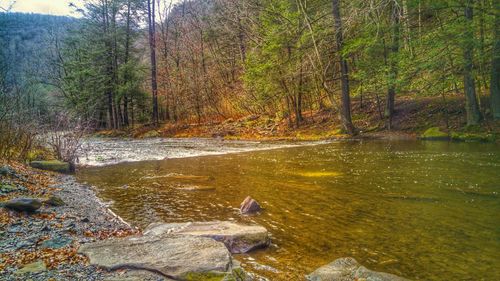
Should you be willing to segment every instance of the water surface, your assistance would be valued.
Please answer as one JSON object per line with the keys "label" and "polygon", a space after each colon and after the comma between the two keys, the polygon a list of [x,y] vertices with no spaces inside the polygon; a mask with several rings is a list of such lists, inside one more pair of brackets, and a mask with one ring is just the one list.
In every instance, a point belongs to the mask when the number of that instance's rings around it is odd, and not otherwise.
{"label": "water surface", "polygon": [[[237,256],[247,270],[255,272],[272,280],[303,280],[303,276],[318,267],[341,257],[351,256],[369,268],[392,273],[416,280],[500,280],[500,146],[492,144],[405,141],[405,142],[358,141],[211,156],[138,162],[83,169],[78,175],[79,180],[96,186],[102,199],[113,202],[111,208],[126,220],[141,227],[157,221],[171,222],[225,220],[262,223],[271,233],[273,244],[267,249]],[[242,217],[238,211],[239,204],[248,194],[257,199],[266,210],[258,216]],[[204,187],[204,191],[192,191],[196,187]]]}

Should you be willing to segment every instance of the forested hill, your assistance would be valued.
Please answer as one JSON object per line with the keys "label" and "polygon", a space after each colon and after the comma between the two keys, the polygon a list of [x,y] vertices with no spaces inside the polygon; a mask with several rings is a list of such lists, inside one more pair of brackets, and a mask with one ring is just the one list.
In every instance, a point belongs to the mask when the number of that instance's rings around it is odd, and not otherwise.
{"label": "forested hill", "polygon": [[[145,124],[158,128],[179,124],[205,123],[258,115],[273,134],[276,128],[293,131],[326,118],[338,129],[350,134],[368,130],[400,130],[409,124],[413,131],[436,125],[447,131],[468,127],[490,130],[499,126],[489,126],[500,118],[500,1],[482,0],[477,1],[465,0],[433,1],[423,0],[202,0],[180,1],[106,0],[102,1],[83,1],[80,19],[18,14],[1,14],[2,70],[5,78],[3,91],[28,100],[41,97],[50,88],[60,98],[59,109],[78,119],[90,122],[98,129],[127,130]],[[431,108],[421,116],[411,115]],[[36,85],[34,93],[26,85]],[[318,129],[326,130],[322,124],[317,124]]]}
{"label": "forested hill", "polygon": [[56,59],[54,50],[57,44],[64,40],[65,35],[72,25],[76,24],[77,20],[73,18],[67,17],[35,14],[17,13],[0,13],[0,84],[5,93],[19,98],[18,103],[28,102],[32,108],[39,112],[46,112],[47,94],[54,89],[47,84],[48,80],[52,73],[58,70],[55,64]]}

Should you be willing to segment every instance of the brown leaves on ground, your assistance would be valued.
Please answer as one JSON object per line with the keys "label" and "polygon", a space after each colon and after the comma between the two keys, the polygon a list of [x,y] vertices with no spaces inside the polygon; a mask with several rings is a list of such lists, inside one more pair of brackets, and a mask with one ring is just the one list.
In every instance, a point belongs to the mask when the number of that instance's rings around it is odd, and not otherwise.
{"label": "brown leaves on ground", "polygon": [[12,175],[1,178],[2,180],[7,181],[11,184],[18,185],[22,185],[28,189],[28,193],[33,194],[43,194],[49,191],[53,191],[54,189],[50,187],[52,185],[56,183],[54,173],[34,169],[28,166],[18,162],[10,161],[9,162],[0,160],[0,166],[10,166],[15,172],[17,176],[12,176]]}
{"label": "brown leaves on ground", "polygon": [[23,250],[0,254],[0,271],[4,269],[7,266],[14,266],[20,268],[27,264],[34,262],[38,260],[43,260],[48,269],[53,269],[62,264],[88,263],[88,259],[84,256],[77,254],[78,245],[73,244],[72,246],[60,249],[43,249],[32,251]]}

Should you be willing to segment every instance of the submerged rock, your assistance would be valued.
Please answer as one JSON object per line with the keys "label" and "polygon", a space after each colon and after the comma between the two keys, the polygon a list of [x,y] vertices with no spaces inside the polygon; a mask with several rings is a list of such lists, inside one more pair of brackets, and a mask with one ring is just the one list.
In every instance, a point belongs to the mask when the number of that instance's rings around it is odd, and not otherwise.
{"label": "submerged rock", "polygon": [[212,191],[216,190],[216,188],[212,186],[202,186],[191,185],[187,186],[181,186],[177,187],[178,190],[189,191]]}
{"label": "submerged rock", "polygon": [[248,214],[255,213],[261,211],[261,207],[259,204],[259,203],[249,196],[245,198],[245,199],[241,204],[240,208],[240,212],[243,214]]}
{"label": "submerged rock", "polygon": [[29,198],[16,198],[6,202],[3,202],[3,207],[20,212],[34,212],[39,209],[42,205],[41,201],[37,199]]}
{"label": "submerged rock", "polygon": [[347,257],[338,259],[327,265],[320,267],[310,274],[306,276],[306,279],[310,281],[356,281],[360,280],[373,281],[409,281],[407,279],[391,274],[380,272],[372,271],[359,264],[354,258]]}
{"label": "submerged rock", "polygon": [[231,256],[225,245],[210,238],[186,235],[147,235],[139,237],[132,237],[116,239],[111,239],[82,245],[78,252],[85,255],[90,259],[90,264],[99,266],[109,270],[128,269],[145,270],[162,274],[163,276],[178,280],[245,280],[236,276],[233,272],[233,264]]}
{"label": "submerged rock", "polygon": [[63,173],[70,173],[71,171],[70,165],[69,163],[56,160],[52,160],[48,161],[32,161],[30,164],[31,167],[43,170],[45,170]]}
{"label": "submerged rock", "polygon": [[181,234],[211,238],[217,241],[224,243],[231,253],[246,253],[255,249],[269,246],[270,240],[267,229],[259,225],[246,225],[225,221],[214,221],[212,222],[199,222],[177,223],[154,223],[148,226],[144,231],[144,235],[152,235],[154,236],[166,234]]}

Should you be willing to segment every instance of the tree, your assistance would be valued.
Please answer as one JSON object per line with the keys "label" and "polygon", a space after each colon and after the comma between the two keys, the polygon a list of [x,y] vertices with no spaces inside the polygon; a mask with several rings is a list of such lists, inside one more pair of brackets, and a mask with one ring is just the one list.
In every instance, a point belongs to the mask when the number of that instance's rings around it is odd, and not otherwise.
{"label": "tree", "polygon": [[158,126],[159,122],[158,101],[157,73],[156,54],[155,28],[155,4],[154,0],[148,0],[148,9],[147,13],[148,17],[149,37],[150,54],[151,72],[151,80],[152,102],[152,121],[155,126]]}
{"label": "tree", "polygon": [[337,47],[337,51],[340,55],[341,75],[342,90],[341,99],[341,107],[340,111],[341,121],[344,128],[349,134],[355,134],[356,130],[352,122],[351,115],[351,109],[349,87],[348,64],[346,59],[343,53],[343,35],[342,22],[340,14],[340,0],[332,0],[333,10],[333,14],[336,39]]}
{"label": "tree", "polygon": [[494,21],[493,28],[494,32],[493,43],[493,49],[492,54],[493,56],[491,64],[491,82],[490,86],[491,104],[492,113],[495,120],[500,120],[500,1],[494,1],[493,7],[494,13]]}
{"label": "tree", "polygon": [[400,44],[400,21],[401,13],[400,6],[397,0],[391,0],[390,3],[391,10],[390,14],[391,24],[391,40],[390,53],[388,57],[389,64],[388,85],[386,104],[385,115],[387,119],[387,124],[386,126],[389,131],[392,127],[392,121],[394,113],[395,102],[396,88],[396,84],[398,73],[398,63],[399,59],[398,56]]}
{"label": "tree", "polygon": [[473,54],[474,44],[473,21],[473,0],[465,0],[464,9],[464,13],[465,21],[464,19],[463,47],[464,63],[463,67],[464,83],[464,89],[466,100],[466,113],[467,125],[475,125],[479,123],[482,118],[476,95],[476,91],[475,82],[472,71],[473,71]]}

